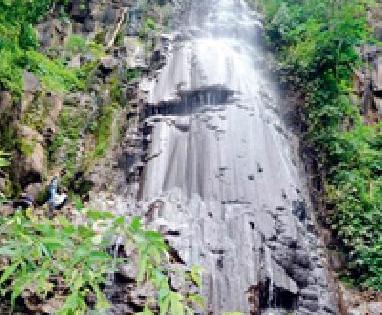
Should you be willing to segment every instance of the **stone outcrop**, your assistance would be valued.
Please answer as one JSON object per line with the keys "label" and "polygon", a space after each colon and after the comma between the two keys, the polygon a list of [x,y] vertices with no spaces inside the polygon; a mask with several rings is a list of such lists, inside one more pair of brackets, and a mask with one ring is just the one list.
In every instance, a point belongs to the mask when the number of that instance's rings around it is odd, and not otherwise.
{"label": "stone outcrop", "polygon": [[34,100],[36,96],[37,93],[41,91],[41,85],[39,81],[36,76],[31,73],[27,71],[25,71],[23,75],[23,93],[21,102],[21,106],[20,117],[22,118],[26,110],[31,104]]}
{"label": "stone outcrop", "polygon": [[12,98],[11,94],[7,91],[0,91],[0,114],[1,114],[6,111],[10,109],[12,105]]}
{"label": "stone outcrop", "polygon": [[19,154],[17,161],[17,174],[19,181],[24,188],[29,184],[34,183],[38,183],[42,182],[44,175],[46,171],[46,164],[44,158],[44,148],[43,146],[44,140],[41,134],[29,127],[21,124],[18,128],[18,136],[20,140],[20,147],[21,151]]}

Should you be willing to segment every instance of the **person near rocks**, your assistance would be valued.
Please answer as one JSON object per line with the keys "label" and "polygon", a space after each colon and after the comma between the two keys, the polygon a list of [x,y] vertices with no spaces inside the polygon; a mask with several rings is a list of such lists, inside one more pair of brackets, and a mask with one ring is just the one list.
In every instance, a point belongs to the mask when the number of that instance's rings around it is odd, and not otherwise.
{"label": "person near rocks", "polygon": [[54,176],[50,183],[48,187],[49,196],[48,205],[49,203],[49,208],[51,211],[55,209],[55,199],[57,194],[58,184],[58,180],[57,176]]}
{"label": "person near rocks", "polygon": [[65,204],[67,200],[67,194],[65,193],[60,193],[59,190],[58,177],[54,176],[50,183],[48,187],[49,197],[48,203],[50,212],[51,211],[56,210],[60,210]]}

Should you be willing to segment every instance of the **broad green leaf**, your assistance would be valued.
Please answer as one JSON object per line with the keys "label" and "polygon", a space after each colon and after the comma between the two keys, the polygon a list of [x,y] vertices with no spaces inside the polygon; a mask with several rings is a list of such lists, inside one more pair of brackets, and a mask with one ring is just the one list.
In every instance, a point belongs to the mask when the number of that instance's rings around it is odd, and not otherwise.
{"label": "broad green leaf", "polygon": [[93,220],[96,221],[110,219],[114,218],[114,215],[110,212],[106,211],[88,210],[86,214],[88,218]]}
{"label": "broad green leaf", "polygon": [[141,220],[139,217],[134,217],[131,222],[130,225],[130,227],[133,232],[137,232],[141,229],[142,225]]}
{"label": "broad green leaf", "polygon": [[168,313],[170,305],[170,295],[167,295],[167,297],[160,301],[159,302],[160,315],[166,315]]}
{"label": "broad green leaf", "polygon": [[171,292],[170,295],[170,314],[175,315],[184,315],[184,306],[182,302],[183,298],[180,294],[175,292]]}

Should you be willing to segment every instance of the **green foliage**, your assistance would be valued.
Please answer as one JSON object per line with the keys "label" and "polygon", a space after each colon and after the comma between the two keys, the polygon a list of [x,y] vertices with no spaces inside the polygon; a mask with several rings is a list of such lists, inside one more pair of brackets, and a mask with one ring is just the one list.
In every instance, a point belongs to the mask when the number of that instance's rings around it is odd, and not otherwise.
{"label": "green foliage", "polygon": [[89,118],[85,109],[79,108],[66,104],[61,113],[59,119],[59,130],[48,149],[48,154],[50,163],[61,162],[61,158],[63,160],[66,173],[62,181],[62,185],[67,185],[74,175],[77,169],[78,164],[77,157],[80,139],[86,125],[86,120]]}
{"label": "green foliage", "polygon": [[69,69],[58,61],[51,60],[42,54],[35,51],[27,51],[26,54],[26,59],[29,66],[30,70],[36,74],[41,81],[44,87],[52,91],[57,91],[62,92],[74,89],[75,88],[81,88],[80,82],[74,70]]}
{"label": "green foliage", "polygon": [[[0,172],[4,169],[10,165],[10,155],[4,152],[0,149]],[[3,189],[3,191],[1,189],[0,192],[0,208],[5,199],[5,195],[7,195],[6,191],[5,190],[7,189]]]}
{"label": "green foliage", "polygon": [[327,195],[330,202],[336,206],[331,219],[332,227],[337,230],[340,237],[350,252],[349,256],[350,268],[359,273],[357,281],[367,287],[371,287],[382,290],[382,279],[381,275],[382,267],[382,212],[382,140],[381,125],[371,126],[358,126],[352,131],[340,134],[337,137],[329,157],[332,166],[327,186]]}
{"label": "green foliage", "polygon": [[200,267],[198,266],[193,266],[190,273],[191,278],[192,282],[196,284],[199,287],[201,287],[202,283],[202,276],[201,278],[202,273]]}
{"label": "green foliage", "polygon": [[[59,117],[59,131],[54,137],[52,142],[48,149],[49,162],[52,164],[64,162],[65,175],[62,180],[63,185],[68,186],[77,171],[87,169],[96,160],[104,156],[110,144],[110,139],[114,125],[113,120],[119,104],[112,103],[101,107],[99,113],[95,113],[94,117],[89,117],[89,112],[87,108],[65,105]],[[95,146],[94,150],[89,150],[84,157],[79,158],[78,151],[81,144],[82,136],[85,134],[94,134]]]}
{"label": "green foliage", "polygon": [[[266,32],[269,43],[276,50],[280,63],[280,72],[285,81],[293,82],[304,94],[305,106],[302,111],[307,128],[306,139],[317,157],[319,165],[326,170],[326,198],[333,211],[330,220],[331,227],[338,233],[348,255],[348,263],[350,274],[358,285],[382,290],[382,176],[382,138],[381,125],[363,126],[358,110],[348,99],[352,84],[350,80],[353,69],[360,66],[359,56],[356,50],[357,46],[369,40],[369,31],[366,20],[368,2],[361,0],[309,0],[305,1],[285,0],[263,0],[261,4],[266,16],[265,21]],[[351,131],[344,131],[345,127]]]}
{"label": "green foliage", "polygon": [[26,156],[31,156],[33,153],[35,148],[36,142],[23,138],[19,139],[18,140],[18,147],[21,153]]}
{"label": "green foliage", "polygon": [[123,32],[121,31],[119,31],[116,36],[115,41],[115,45],[118,46],[123,46],[124,42],[122,41],[124,41]]}
{"label": "green foliage", "polygon": [[13,50],[2,49],[0,45],[0,88],[4,90],[8,90],[14,92],[18,95],[20,95],[22,90],[22,69],[19,65],[21,61],[23,55],[21,50],[17,48]]}
{"label": "green foliage", "polygon": [[106,35],[105,31],[101,31],[97,33],[96,34],[94,40],[96,44],[103,45],[105,44],[105,39]]}
{"label": "green foliage", "polygon": [[[32,0],[28,1],[20,0],[4,0],[0,2],[0,89],[8,90],[19,96],[22,91],[22,74],[24,70],[28,68],[33,72],[41,79],[43,84],[48,90],[57,91],[66,91],[74,87],[78,87],[79,82],[74,72],[65,68],[65,67],[59,60],[52,60],[41,54],[36,51],[38,45],[37,34],[33,27],[38,22],[48,13],[49,9],[54,2],[60,2],[53,0]],[[71,42],[72,46],[79,43],[79,39],[74,44],[75,38]]]}
{"label": "green foliage", "polygon": [[[105,281],[105,276],[112,266],[112,258],[105,250],[107,243],[103,240],[96,242],[96,234],[90,224],[75,226],[62,217],[52,220],[35,217],[29,212],[25,215],[18,211],[13,218],[3,218],[0,231],[1,239],[0,255],[8,261],[7,265],[2,267],[3,271],[0,280],[3,294],[11,293],[11,304],[13,308],[16,298],[27,290],[31,292],[37,297],[46,301],[49,295],[56,294],[55,287],[58,281],[65,287],[68,292],[57,314],[85,314],[87,307],[85,300],[89,293],[95,294],[97,298],[97,310],[108,307],[107,301],[99,286]],[[63,297],[55,296],[58,300]]]}
{"label": "green foliage", "polygon": [[[129,225],[123,217],[115,217],[111,212],[103,212],[87,209],[81,209],[81,213],[85,214],[84,223],[75,226],[62,216],[51,220],[44,218],[36,218],[29,209],[24,215],[20,210],[12,217],[1,218],[0,239],[0,254],[3,264],[0,279],[0,286],[2,294],[10,294],[12,308],[17,298],[27,291],[34,297],[44,302],[54,299],[61,302],[55,313],[64,315],[81,314],[86,314],[89,308],[86,299],[90,294],[96,298],[95,311],[106,310],[109,304],[102,290],[107,274],[114,271],[121,263],[126,263],[125,259],[115,259],[109,254],[108,249],[112,236],[118,235],[124,238],[126,248],[134,248],[138,255],[139,272],[137,276],[138,286],[144,281],[151,281],[158,291],[158,304],[160,308],[160,314],[171,314],[178,315],[186,313],[194,314],[190,306],[194,300],[203,300],[195,294],[193,299],[184,297],[170,288],[166,270],[167,266],[167,246],[162,236],[158,232],[145,230],[139,218],[133,218]],[[147,306],[142,314],[153,314]]]}
{"label": "green foliage", "polygon": [[156,23],[153,18],[149,17],[148,16],[145,20],[144,25],[144,27],[151,30],[155,30],[157,26]]}
{"label": "green foliage", "polygon": [[111,136],[116,125],[116,113],[118,109],[118,103],[113,103],[111,104],[103,106],[96,120],[90,125],[89,130],[94,136],[95,140],[95,146],[94,150],[88,151],[81,166],[83,168],[86,170],[90,168],[97,159],[104,157],[110,145],[110,140]]}
{"label": "green foliage", "polygon": [[126,70],[126,78],[128,82],[131,82],[140,77],[141,73],[141,70],[137,68],[130,68]]}
{"label": "green foliage", "polygon": [[146,17],[144,20],[143,24],[139,32],[139,37],[143,39],[147,38],[148,35],[150,31],[153,31],[157,29],[157,24],[153,18],[151,17]]}
{"label": "green foliage", "polygon": [[9,158],[9,154],[6,153],[1,150],[0,151],[0,169],[4,168],[10,165]]}
{"label": "green foliage", "polygon": [[85,50],[87,45],[86,40],[85,38],[79,35],[71,35],[67,40],[65,47],[67,50],[73,54],[83,53]]}

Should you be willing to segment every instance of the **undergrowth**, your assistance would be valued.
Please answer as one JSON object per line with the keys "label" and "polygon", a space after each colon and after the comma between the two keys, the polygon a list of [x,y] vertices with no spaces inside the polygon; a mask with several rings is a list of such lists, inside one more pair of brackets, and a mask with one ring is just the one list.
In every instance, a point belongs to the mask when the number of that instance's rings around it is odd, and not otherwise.
{"label": "undergrowth", "polygon": [[20,96],[23,88],[22,83],[22,74],[25,69],[35,73],[39,78],[47,89],[54,91],[64,91],[78,86],[79,82],[74,72],[67,68],[58,60],[53,60],[42,54],[37,52],[38,44],[37,34],[34,25],[42,20],[49,11],[50,6],[55,2],[63,2],[65,1],[43,0],[33,0],[29,1],[15,0],[5,0],[0,2],[0,89],[11,91],[15,96]]}
{"label": "undergrowth", "polygon": [[[107,275],[115,271],[123,264],[132,263],[132,257],[113,257],[109,251],[114,239],[121,237],[124,241],[124,247],[130,249],[138,255],[138,272],[136,279],[138,286],[149,281],[157,291],[157,304],[161,314],[193,314],[192,307],[198,305],[203,307],[203,300],[199,295],[190,293],[185,296],[171,289],[169,277],[168,248],[161,234],[155,231],[145,230],[139,218],[134,218],[128,223],[125,218],[115,216],[109,212],[81,209],[83,223],[75,225],[62,216],[51,219],[35,216],[29,209],[24,213],[18,210],[14,216],[1,218],[0,233],[0,253],[2,270],[0,278],[1,293],[12,302],[10,307],[14,308],[16,299],[22,296],[26,302],[40,304],[42,311],[48,307],[55,307],[54,313],[63,315],[86,314],[88,310],[105,311],[110,307],[109,303],[103,291]],[[200,269],[194,267],[185,277],[197,286],[201,285]],[[152,314],[154,310],[149,309],[153,301],[149,301],[142,314]],[[97,302],[93,305],[89,303],[89,297],[93,297]]]}

